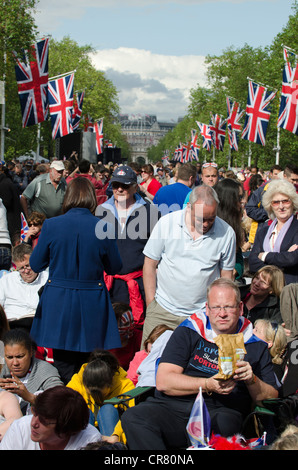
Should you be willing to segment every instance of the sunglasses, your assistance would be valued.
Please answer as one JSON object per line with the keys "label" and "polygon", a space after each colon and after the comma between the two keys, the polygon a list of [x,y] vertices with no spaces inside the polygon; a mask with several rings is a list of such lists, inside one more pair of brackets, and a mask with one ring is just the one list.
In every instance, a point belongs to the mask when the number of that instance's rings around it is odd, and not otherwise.
{"label": "sunglasses", "polygon": [[276,201],[272,200],[271,203],[271,204],[273,207],[277,207],[282,203],[283,206],[287,206],[291,205],[292,201],[289,199],[286,199],[282,200],[274,200]]}
{"label": "sunglasses", "polygon": [[211,166],[212,167],[217,168],[218,166],[216,163],[212,162],[207,162],[203,164],[202,167],[202,168],[206,168]]}
{"label": "sunglasses", "polygon": [[131,186],[131,185],[118,182],[113,182],[112,184],[112,188],[115,189],[122,188],[124,190],[128,190]]}

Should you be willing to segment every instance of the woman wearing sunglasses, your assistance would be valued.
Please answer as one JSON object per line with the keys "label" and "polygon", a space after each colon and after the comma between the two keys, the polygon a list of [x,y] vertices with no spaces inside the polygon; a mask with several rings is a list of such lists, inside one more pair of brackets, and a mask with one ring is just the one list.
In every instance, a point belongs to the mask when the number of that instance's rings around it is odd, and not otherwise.
{"label": "woman wearing sunglasses", "polygon": [[279,180],[273,180],[269,185],[262,199],[263,206],[267,212],[271,223],[265,225],[261,228],[257,232],[252,250],[249,256],[249,267],[251,272],[255,273],[262,267],[266,265],[274,265],[283,270],[286,284],[294,283],[298,282],[298,222],[297,218],[298,204],[298,195],[293,184],[287,181]]}

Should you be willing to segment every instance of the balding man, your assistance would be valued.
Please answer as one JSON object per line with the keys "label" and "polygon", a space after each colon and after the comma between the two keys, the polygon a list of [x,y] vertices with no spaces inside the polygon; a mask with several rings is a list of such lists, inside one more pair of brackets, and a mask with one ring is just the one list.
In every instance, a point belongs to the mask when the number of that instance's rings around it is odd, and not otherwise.
{"label": "balding man", "polygon": [[217,216],[218,197],[214,189],[209,186],[204,185],[196,187],[191,193],[189,201],[184,209],[164,215],[155,226],[144,249],[145,258],[143,272],[143,277],[147,307],[143,333],[143,340],[147,337],[154,327],[162,323],[174,328],[180,324],[184,319],[195,312],[205,304],[207,287],[215,278],[224,277],[232,279],[236,253],[234,232],[230,226]]}

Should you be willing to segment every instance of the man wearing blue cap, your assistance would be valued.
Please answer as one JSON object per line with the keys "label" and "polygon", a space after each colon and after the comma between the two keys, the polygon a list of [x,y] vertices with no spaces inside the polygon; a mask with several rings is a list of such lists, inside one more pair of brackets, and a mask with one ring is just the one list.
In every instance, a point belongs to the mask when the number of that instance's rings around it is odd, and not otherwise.
{"label": "man wearing blue cap", "polygon": [[143,269],[144,257],[143,250],[153,228],[160,216],[160,214],[156,206],[145,201],[137,192],[138,187],[136,173],[128,165],[121,165],[116,168],[112,175],[111,184],[113,195],[109,200],[98,206],[95,215],[112,226],[112,231],[103,232],[96,234],[100,237],[112,236],[116,238],[119,251],[123,262],[123,266],[120,272],[115,276],[107,276],[105,280],[111,296],[112,302],[123,302],[131,306],[135,324],[137,328],[141,329],[144,322],[145,308],[145,297],[143,283]]}

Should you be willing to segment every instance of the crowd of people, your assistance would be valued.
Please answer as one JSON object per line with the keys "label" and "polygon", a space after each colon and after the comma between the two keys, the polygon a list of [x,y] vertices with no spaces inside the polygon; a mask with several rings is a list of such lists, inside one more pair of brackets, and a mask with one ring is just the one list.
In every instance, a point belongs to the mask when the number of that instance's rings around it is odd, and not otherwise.
{"label": "crowd of people", "polygon": [[[12,450],[87,449],[147,450],[188,449],[191,443],[187,427],[198,393],[202,392],[209,415],[211,433],[225,438],[246,433],[245,422],[255,405],[269,399],[292,399],[298,392],[297,356],[298,315],[298,167],[274,165],[268,172],[254,167],[239,169],[218,168],[215,162],[136,164],[90,163],[73,152],[68,159],[40,163],[0,162],[0,449]],[[238,359],[232,377],[217,379],[219,355],[218,337],[239,336],[244,339],[245,355]],[[291,439],[285,429],[298,413],[298,408],[281,429],[270,422],[267,439],[273,450],[297,444],[298,427],[291,427]],[[141,401],[131,397],[125,410],[110,400],[133,391],[138,387],[149,387]]]}

